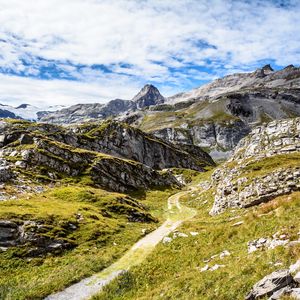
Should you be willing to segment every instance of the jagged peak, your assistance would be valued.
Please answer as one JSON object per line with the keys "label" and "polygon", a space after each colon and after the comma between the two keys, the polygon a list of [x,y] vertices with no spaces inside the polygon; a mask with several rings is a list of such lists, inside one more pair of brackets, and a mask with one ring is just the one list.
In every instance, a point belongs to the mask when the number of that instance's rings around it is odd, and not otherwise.
{"label": "jagged peak", "polygon": [[165,98],[161,95],[159,91],[154,85],[150,84],[146,84],[140,91],[137,95],[133,97],[132,101],[136,102],[138,104],[138,108],[141,108],[153,105],[161,104],[164,103]]}
{"label": "jagged peak", "polygon": [[263,68],[259,68],[253,73],[257,76],[255,77],[261,78],[266,76],[274,72],[274,69],[270,66],[272,65],[268,64],[262,67]]}
{"label": "jagged peak", "polygon": [[282,70],[289,70],[297,68],[292,64],[291,64],[287,66]]}
{"label": "jagged peak", "polygon": [[22,104],[15,108],[18,109],[25,109],[29,107],[32,107],[32,105],[24,103],[25,104]]}
{"label": "jagged peak", "polygon": [[270,66],[272,65],[268,64],[264,66],[263,65],[262,69],[264,72],[264,73],[268,72],[272,72],[275,70]]}
{"label": "jagged peak", "polygon": [[146,84],[139,92],[139,93],[134,96],[132,100],[135,101],[136,101],[142,97],[149,93],[154,93],[160,95],[162,97],[159,91],[154,85],[150,84]]}

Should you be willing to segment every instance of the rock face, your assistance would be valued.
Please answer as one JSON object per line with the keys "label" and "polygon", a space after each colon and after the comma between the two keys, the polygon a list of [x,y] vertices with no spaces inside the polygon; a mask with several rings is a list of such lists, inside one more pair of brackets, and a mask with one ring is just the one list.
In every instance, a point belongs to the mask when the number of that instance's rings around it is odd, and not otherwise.
{"label": "rock face", "polygon": [[299,273],[296,272],[300,270],[300,259],[297,262],[289,267],[289,269],[281,270],[276,271],[266,276],[254,285],[252,289],[245,299],[246,300],[264,299],[268,296],[270,300],[279,300],[283,298],[281,297],[287,296],[293,299],[300,299],[300,287],[298,279]]}
{"label": "rock face", "polygon": [[24,255],[29,256],[36,256],[48,253],[54,253],[58,254],[64,250],[74,247],[70,242],[65,239],[54,239],[42,234],[45,231],[49,230],[48,226],[40,222],[30,221],[23,221],[15,222],[7,220],[0,220],[0,247],[9,247],[23,245],[27,244],[31,246],[29,251]]}
{"label": "rock face", "polygon": [[245,300],[253,300],[263,298],[263,297],[272,295],[275,292],[287,286],[292,283],[293,279],[293,278],[290,273],[289,270],[281,270],[273,272],[269,275],[268,275],[254,285],[252,291],[246,296]]}
{"label": "rock face", "polygon": [[91,184],[116,191],[125,191],[156,186],[181,185],[171,173],[158,171],[162,169],[174,167],[187,168],[203,171],[205,166],[214,164],[211,158],[203,151],[194,147],[182,150],[177,146],[159,140],[153,136],[142,132],[125,124],[107,121],[101,124],[89,124],[69,129],[62,128],[54,125],[25,122],[1,122],[0,127],[0,133],[2,137],[2,147],[1,151],[2,160],[9,166],[9,170],[16,170],[23,169],[28,172],[54,180],[58,180],[65,177],[76,177],[80,178],[86,176],[90,179]]}
{"label": "rock face", "polygon": [[300,153],[300,118],[286,120],[274,121],[254,129],[247,137],[240,141],[232,157],[218,169],[214,173],[212,177],[216,187],[215,201],[210,214],[217,214],[229,207],[247,207],[271,200],[277,196],[287,194],[293,191],[300,190],[300,167],[299,163]]}
{"label": "rock face", "polygon": [[150,134],[147,134],[135,128],[119,122],[111,121],[102,123],[101,127],[95,125],[79,127],[77,130],[81,134],[76,144],[77,147],[109,154],[115,156],[129,159],[140,162],[154,169],[161,169],[175,167],[192,169],[200,171],[207,165],[214,165],[213,161],[208,154],[196,146],[190,147],[183,145],[175,145],[161,140]]}
{"label": "rock face", "polygon": [[164,140],[197,146],[210,150],[210,154],[217,160],[223,159],[227,158],[232,149],[238,144],[238,142],[250,132],[250,127],[240,120],[233,120],[226,123],[222,123],[208,122],[201,125],[191,125],[186,128],[165,128],[151,132],[156,136]]}

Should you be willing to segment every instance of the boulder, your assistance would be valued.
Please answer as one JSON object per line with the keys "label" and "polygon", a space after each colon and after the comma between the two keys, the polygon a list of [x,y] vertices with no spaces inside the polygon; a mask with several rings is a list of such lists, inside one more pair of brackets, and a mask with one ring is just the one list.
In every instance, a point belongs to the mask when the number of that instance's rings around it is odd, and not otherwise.
{"label": "boulder", "polygon": [[8,181],[14,177],[14,174],[10,167],[11,166],[0,166],[0,182],[2,182],[3,183]]}
{"label": "boulder", "polygon": [[12,246],[16,244],[20,237],[20,233],[18,225],[14,222],[7,220],[0,220],[0,246],[5,247]]}
{"label": "boulder", "polygon": [[293,282],[293,278],[288,269],[284,270],[279,270],[272,273],[266,276],[254,285],[250,293],[246,296],[245,300],[250,300],[259,299],[268,296],[270,296],[275,292],[287,286]]}

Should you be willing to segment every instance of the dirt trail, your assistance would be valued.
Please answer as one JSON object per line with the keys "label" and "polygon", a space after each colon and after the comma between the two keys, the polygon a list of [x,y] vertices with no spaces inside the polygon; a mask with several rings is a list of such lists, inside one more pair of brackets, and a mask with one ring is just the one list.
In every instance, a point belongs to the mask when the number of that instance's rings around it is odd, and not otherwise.
{"label": "dirt trail", "polygon": [[191,218],[196,214],[195,210],[184,206],[180,204],[179,200],[181,197],[194,190],[192,187],[189,191],[183,191],[169,197],[168,200],[168,211],[167,220],[158,228],[141,239],[131,247],[131,249],[126,252],[126,254],[113,264],[99,273],[84,279],[60,292],[51,295],[45,298],[45,300],[85,300],[100,292],[102,288],[114,279],[134,266],[141,263],[145,258],[164,237],[167,236],[177,228],[184,221]]}

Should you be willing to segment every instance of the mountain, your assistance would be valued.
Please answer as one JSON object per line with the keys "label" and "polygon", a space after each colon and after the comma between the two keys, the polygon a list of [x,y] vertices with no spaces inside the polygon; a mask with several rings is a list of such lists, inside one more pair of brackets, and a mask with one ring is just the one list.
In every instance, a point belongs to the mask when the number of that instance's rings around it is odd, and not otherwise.
{"label": "mountain", "polygon": [[267,89],[286,88],[299,88],[300,69],[292,65],[290,65],[279,71],[274,71],[270,65],[266,65],[250,73],[235,73],[213,81],[213,82],[186,93],[181,93],[168,98],[166,102],[173,103],[189,100],[195,100],[216,99],[222,95],[242,90],[253,89],[257,88],[258,89],[263,88]]}
{"label": "mountain", "polygon": [[0,118],[24,119],[27,120],[35,120],[39,119],[42,115],[47,114],[52,111],[55,111],[62,108],[64,107],[60,105],[56,106],[50,106],[43,110],[44,109],[28,104],[22,104],[17,107],[12,107],[14,106],[0,104]]}
{"label": "mountain", "polygon": [[182,93],[166,99],[164,104],[154,106],[142,111],[132,113],[121,117],[122,120],[143,130],[154,134],[162,139],[189,144],[194,144],[205,148],[217,160],[227,158],[239,141],[245,136],[256,126],[269,121],[300,116],[300,69],[291,65],[279,71],[275,71],[269,65],[250,73],[241,73],[226,76],[211,83],[187,93]]}
{"label": "mountain", "polygon": [[141,109],[147,107],[164,103],[165,99],[160,93],[158,89],[155,86],[147,84],[142,89],[132,100],[132,101],[136,103],[137,107],[137,109]]}
{"label": "mountain", "polygon": [[39,118],[41,122],[44,122],[58,124],[66,124],[87,122],[93,120],[102,120],[104,119],[133,111],[139,110],[147,107],[163,103],[164,102],[164,98],[160,93],[157,88],[152,85],[146,84],[141,90],[132,100],[126,100],[118,99],[112,100],[105,104],[96,103],[92,104],[79,104],[51,113],[45,114]]}
{"label": "mountain", "polygon": [[40,114],[40,121],[49,123],[64,124],[81,123],[93,120],[100,120],[111,118],[126,122],[143,130],[154,134],[161,139],[188,145],[195,145],[206,149],[215,160],[224,160],[231,154],[233,149],[241,139],[245,136],[256,126],[265,122],[279,119],[300,116],[300,68],[290,65],[279,71],[274,71],[269,64],[250,73],[238,73],[226,76],[201,87],[185,93],[181,93],[165,99],[153,85],[145,85],[139,93],[131,100],[116,99],[104,104],[78,104],[62,110],[50,113]]}
{"label": "mountain", "polygon": [[290,65],[281,70],[275,71],[269,64],[250,73],[238,73],[226,76],[201,87],[185,93],[181,93],[165,99],[160,93],[157,88],[149,84],[145,85],[137,95],[131,100],[114,99],[105,104],[96,103],[90,104],[79,104],[53,112],[49,111],[39,111],[35,110],[34,114],[24,112],[30,110],[30,106],[25,105],[15,109],[6,107],[2,113],[3,117],[34,119],[38,118],[41,122],[65,125],[69,124],[77,124],[91,121],[111,118],[125,122],[146,132],[152,133],[161,139],[187,145],[193,145],[201,147],[208,151],[215,160],[220,161],[227,159],[239,141],[244,137],[256,126],[268,121],[300,116],[300,68]]}
{"label": "mountain", "polygon": [[135,102],[128,100],[117,99],[109,101],[107,104],[93,103],[95,104],[79,104],[68,107],[57,111],[44,114],[39,120],[43,122],[55,124],[67,124],[88,122],[94,120],[102,120],[112,116],[117,115],[126,111],[135,109],[136,107]]}

